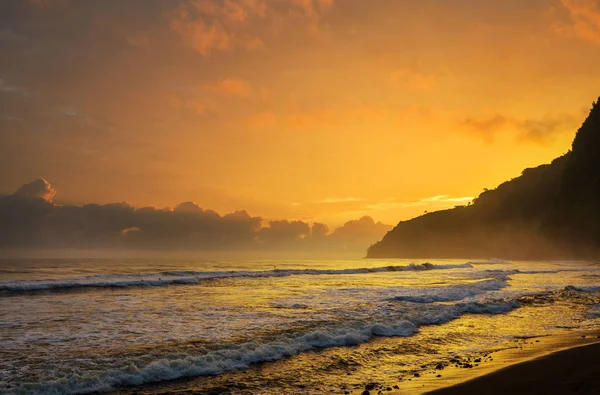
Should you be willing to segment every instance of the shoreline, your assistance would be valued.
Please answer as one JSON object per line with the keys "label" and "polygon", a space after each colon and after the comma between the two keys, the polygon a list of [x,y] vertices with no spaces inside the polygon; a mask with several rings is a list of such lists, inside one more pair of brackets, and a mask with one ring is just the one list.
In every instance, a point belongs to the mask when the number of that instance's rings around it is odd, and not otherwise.
{"label": "shoreline", "polygon": [[[435,369],[422,373],[418,376],[402,380],[392,391],[385,391],[385,387],[374,387],[369,394],[376,394],[381,390],[385,393],[397,395],[402,393],[446,395],[480,393],[542,393],[546,394],[588,393],[593,390],[600,392],[600,330],[582,331],[565,334],[534,337],[515,340],[516,346],[490,353],[475,365],[473,359],[468,362],[463,360],[457,364],[449,364],[441,369]],[[470,368],[464,368],[465,363],[474,365]],[[362,394],[364,389],[353,393]]]}
{"label": "shoreline", "polygon": [[597,358],[600,354],[600,341],[589,344],[577,346],[548,354],[535,359],[511,365],[499,370],[456,385],[429,392],[428,393],[434,395],[442,395],[492,393],[502,394],[507,393],[540,393],[547,394],[596,393],[600,392],[600,365]]}
{"label": "shoreline", "polygon": [[[408,394],[423,394],[446,395],[462,394],[547,393],[574,393],[564,391],[563,387],[553,384],[543,387],[538,382],[547,381],[548,376],[558,377],[557,373],[547,373],[544,367],[539,367],[540,362],[561,371],[565,371],[568,377],[572,371],[581,372],[588,368],[596,368],[593,372],[584,377],[598,377],[597,384],[592,387],[600,391],[600,365],[597,361],[600,354],[600,329],[595,329],[558,334],[516,338],[510,345],[490,351],[482,351],[440,358],[437,362],[433,359],[426,369],[405,371],[401,376],[390,380],[380,380],[374,379],[336,387],[318,388],[313,392],[307,389],[296,388],[299,394],[326,393],[361,395],[389,394],[393,395]],[[273,373],[278,370],[276,363],[265,362],[255,364],[246,370],[229,372],[237,376],[241,384],[234,384],[226,381],[213,386],[204,385],[218,379],[222,376],[206,376],[178,379],[169,382],[153,383],[114,391],[110,394],[132,395],[169,394],[203,394],[232,393],[249,394],[254,393],[242,384],[247,380],[251,380],[258,371],[269,370]],[[576,350],[577,356],[569,359],[569,371],[560,365],[561,360],[560,353]],[[587,378],[579,378],[574,384],[583,389]],[[392,342],[391,338],[383,338],[375,341]],[[527,373],[523,374],[517,373],[525,365]],[[532,377],[537,377],[535,382],[526,381]],[[560,388],[560,391],[552,392],[553,387]],[[502,389],[496,382],[506,385]],[[543,362],[549,357],[551,362]],[[531,372],[538,374],[533,376]]]}

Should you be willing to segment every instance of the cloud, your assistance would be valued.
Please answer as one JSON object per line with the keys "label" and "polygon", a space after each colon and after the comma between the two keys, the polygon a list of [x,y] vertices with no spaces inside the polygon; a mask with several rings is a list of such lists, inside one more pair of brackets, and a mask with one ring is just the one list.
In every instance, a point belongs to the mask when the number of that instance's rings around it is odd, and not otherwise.
{"label": "cloud", "polygon": [[190,201],[191,202],[185,202],[181,203],[175,207],[173,211],[179,213],[201,213],[204,211],[203,210],[200,206],[195,203]]}
{"label": "cloud", "polygon": [[45,180],[39,179],[21,187],[13,195],[0,195],[0,248],[121,248],[144,249],[174,249],[210,251],[292,250],[306,252],[317,251],[328,252],[353,251],[362,256],[368,246],[383,236],[392,227],[374,221],[370,216],[349,222],[331,232],[326,224],[291,220],[271,220],[267,222],[242,210],[223,215],[190,201],[180,203],[173,208],[133,207],[126,203],[71,205],[54,205],[51,200],[57,191]]}
{"label": "cloud", "polygon": [[319,34],[319,27],[322,15],[328,12],[334,5],[334,0],[291,0],[289,6],[289,12],[291,16],[297,13],[303,15],[306,19],[307,23],[305,27],[306,31],[309,35],[315,36]]}
{"label": "cloud", "polygon": [[551,143],[560,133],[566,132],[570,132],[576,129],[580,118],[582,114],[564,113],[547,114],[539,118],[521,118],[508,116],[501,114],[494,114],[486,117],[478,118],[467,118],[459,122],[462,127],[468,131],[483,138],[488,143],[493,142],[499,132],[506,130],[511,130],[515,132],[516,141],[534,143],[542,145]]}
{"label": "cloud", "polygon": [[451,197],[447,195],[438,195],[431,197],[422,199],[418,201],[419,204],[434,203],[463,203],[471,201],[475,198],[473,197]]}
{"label": "cloud", "polygon": [[277,220],[273,221],[269,221],[269,227],[261,228],[258,233],[258,238],[260,242],[267,243],[287,243],[305,238],[311,235],[311,231],[310,226],[306,222],[300,221]]}
{"label": "cloud", "polygon": [[343,198],[326,198],[322,200],[314,202],[316,203],[320,203],[329,204],[336,203],[353,202],[362,201],[365,199],[362,199],[354,197],[347,197]]}
{"label": "cloud", "polygon": [[243,48],[248,51],[258,50],[264,48],[262,41],[257,37],[251,34],[251,30],[246,24],[250,18],[265,18],[267,7],[265,2],[260,0],[229,0],[223,1],[199,0],[188,0],[182,2],[173,10],[170,20],[170,28],[180,36],[184,44],[190,47],[203,56],[210,56],[214,51],[229,52],[236,48]]}
{"label": "cloud", "polygon": [[366,238],[373,239],[371,238],[377,239],[381,238],[387,232],[392,229],[392,226],[383,224],[380,222],[375,222],[371,216],[364,216],[357,220],[352,220],[347,222],[342,226],[335,229],[332,236],[350,239],[362,239]]}
{"label": "cloud", "polygon": [[440,208],[447,207],[452,207],[456,205],[462,205],[470,202],[475,198],[470,196],[462,197],[452,197],[448,195],[437,195],[435,196],[427,197],[411,202],[400,202],[393,198],[384,200],[383,201],[366,205],[364,209],[376,211],[397,208],[417,207],[428,206]]}
{"label": "cloud", "polygon": [[596,0],[561,0],[562,5],[568,10],[573,24],[571,27],[575,35],[585,40],[598,44],[600,44],[600,1]]}
{"label": "cloud", "polygon": [[0,78],[0,93],[12,94],[26,96],[30,94],[26,89],[21,87],[15,86]]}
{"label": "cloud", "polygon": [[547,144],[551,142],[557,134],[568,131],[575,131],[580,121],[580,116],[577,115],[564,113],[565,114],[550,115],[546,115],[539,119],[525,119],[516,124],[519,130],[518,139],[522,141],[528,141],[541,144]]}
{"label": "cloud", "polygon": [[492,142],[496,133],[501,129],[510,124],[510,120],[505,116],[500,114],[497,114],[484,118],[477,119],[473,118],[467,118],[461,122],[462,126],[474,133],[479,135],[487,142]]}
{"label": "cloud", "polygon": [[52,187],[50,183],[43,178],[38,178],[32,182],[24,185],[19,188],[13,195],[18,197],[33,198],[39,198],[43,199],[47,201],[52,201],[52,198],[56,195],[56,190]]}
{"label": "cloud", "polygon": [[277,37],[282,29],[294,32],[299,26],[303,26],[310,35],[318,34],[321,16],[332,8],[334,4],[334,0],[284,0],[276,2],[269,2],[262,0],[227,0],[223,1],[201,0],[184,0],[171,13],[169,23],[172,30],[179,35],[183,43],[202,55],[207,57],[216,52],[231,52],[240,49],[251,52],[266,49],[265,39]]}
{"label": "cloud", "polygon": [[122,236],[126,236],[140,231],[140,228],[138,227],[130,227],[132,228],[127,228],[122,230],[121,233]]}
{"label": "cloud", "polygon": [[233,46],[233,39],[223,26],[217,22],[207,23],[201,19],[193,19],[188,11],[178,9],[170,23],[172,29],[180,35],[184,43],[192,48],[199,53],[205,56],[209,56],[214,51],[229,51]]}
{"label": "cloud", "polygon": [[329,228],[326,224],[320,223],[315,222],[312,226],[311,229],[311,237],[318,239],[322,239],[326,237],[327,236],[329,232]]}
{"label": "cloud", "polygon": [[226,78],[214,83],[212,83],[207,85],[207,89],[211,92],[220,95],[230,97],[245,98],[249,98],[251,95],[251,88],[249,84],[243,80],[231,78]]}
{"label": "cloud", "polygon": [[384,225],[380,222],[375,223],[374,219],[368,216],[365,216],[360,219],[349,221],[334,230],[335,234],[343,236],[360,236],[369,235],[373,233],[376,229],[382,227],[387,229],[389,225]]}

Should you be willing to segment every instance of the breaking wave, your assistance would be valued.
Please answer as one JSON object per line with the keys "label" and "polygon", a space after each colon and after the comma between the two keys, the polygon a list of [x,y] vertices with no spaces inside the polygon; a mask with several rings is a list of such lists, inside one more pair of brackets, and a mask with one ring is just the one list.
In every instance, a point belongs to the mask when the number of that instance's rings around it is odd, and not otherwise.
{"label": "breaking wave", "polygon": [[507,265],[511,264],[511,262],[499,259],[489,259],[491,260],[483,261],[472,261],[468,262],[469,264],[476,265]]}
{"label": "breaking wave", "polygon": [[423,312],[407,320],[403,319],[366,323],[342,323],[336,327],[326,327],[303,334],[292,335],[265,342],[247,342],[231,348],[197,354],[192,351],[184,355],[160,357],[149,363],[144,363],[144,356],[117,362],[118,366],[104,370],[87,371],[50,381],[35,383],[24,383],[15,389],[15,393],[36,395],[59,394],[80,394],[111,391],[119,388],[191,377],[217,375],[228,371],[248,368],[251,364],[277,360],[311,350],[339,346],[353,346],[364,343],[377,336],[385,337],[410,336],[418,332],[418,327],[424,325],[442,324],[456,319],[465,314],[505,314],[520,306],[517,301],[498,301],[487,303],[465,303],[445,306],[441,308]]}
{"label": "breaking wave", "polygon": [[497,291],[502,289],[508,287],[508,276],[502,276],[501,278],[493,279],[489,279],[473,283],[442,287],[434,287],[427,289],[420,289],[420,294],[416,295],[402,295],[392,298],[392,300],[420,303],[448,302],[461,300],[491,291]]}
{"label": "breaking wave", "polygon": [[194,285],[206,280],[229,278],[250,278],[283,277],[297,275],[346,275],[384,272],[440,270],[472,268],[470,263],[461,264],[439,265],[428,263],[422,264],[412,264],[404,266],[389,266],[372,268],[336,269],[327,270],[319,269],[293,269],[258,271],[226,271],[212,272],[190,271],[173,271],[145,274],[100,275],[44,280],[25,280],[0,282],[0,291],[11,293],[20,293],[42,291],[56,291],[81,288],[111,288],[168,286],[173,285]]}

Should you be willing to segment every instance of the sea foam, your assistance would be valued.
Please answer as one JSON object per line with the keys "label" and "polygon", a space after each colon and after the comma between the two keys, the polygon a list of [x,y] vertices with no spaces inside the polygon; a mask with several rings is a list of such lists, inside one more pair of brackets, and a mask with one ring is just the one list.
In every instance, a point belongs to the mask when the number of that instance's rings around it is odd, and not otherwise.
{"label": "sea foam", "polygon": [[355,346],[368,341],[376,336],[388,337],[410,336],[418,332],[418,326],[445,323],[467,314],[504,314],[520,306],[516,301],[497,301],[489,303],[467,303],[450,305],[414,316],[409,320],[392,320],[368,323],[343,322],[333,327],[325,327],[302,334],[287,336],[265,342],[250,341],[231,348],[218,350],[196,355],[192,350],[187,355],[175,357],[164,356],[146,364],[143,357],[119,362],[121,366],[100,371],[86,371],[49,381],[34,383],[22,383],[13,393],[20,394],[42,395],[57,394],[82,394],[96,392],[106,392],[125,387],[173,380],[182,378],[212,375],[217,375],[228,371],[248,368],[251,364],[277,360],[311,350],[339,346]]}
{"label": "sea foam", "polygon": [[443,302],[458,301],[484,293],[491,291],[497,291],[502,289],[508,287],[507,280],[508,276],[502,276],[502,278],[493,279],[489,279],[477,282],[456,285],[439,287],[433,287],[426,289],[419,289],[419,295],[399,295],[391,299],[398,301],[404,301],[418,303],[426,303]]}
{"label": "sea foam", "polygon": [[57,279],[5,281],[0,282],[0,291],[12,293],[20,293],[42,291],[56,291],[80,288],[111,288],[168,286],[173,285],[194,285],[206,280],[229,278],[251,278],[282,277],[298,275],[345,275],[387,272],[441,270],[472,268],[471,263],[459,264],[439,265],[428,263],[412,264],[404,266],[390,266],[370,268],[338,269],[294,269],[258,271],[221,271],[213,272],[191,271],[172,271],[156,273],[140,274],[100,275],[65,278]]}

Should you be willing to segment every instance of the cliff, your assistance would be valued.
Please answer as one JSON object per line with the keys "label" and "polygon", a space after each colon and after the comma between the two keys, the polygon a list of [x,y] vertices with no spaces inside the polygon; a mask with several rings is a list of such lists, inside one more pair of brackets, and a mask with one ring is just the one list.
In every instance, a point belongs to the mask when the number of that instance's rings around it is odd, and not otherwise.
{"label": "cliff", "polygon": [[499,257],[511,259],[594,259],[600,257],[600,98],[593,105],[589,115],[578,131],[569,152],[547,164],[524,170],[521,176],[504,183],[493,190],[486,190],[475,199],[472,205],[426,214],[410,220],[401,222],[380,241],[369,248],[367,254],[368,258],[440,258]]}

